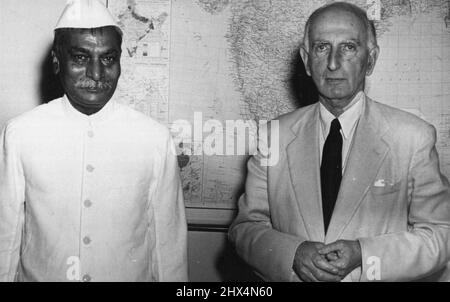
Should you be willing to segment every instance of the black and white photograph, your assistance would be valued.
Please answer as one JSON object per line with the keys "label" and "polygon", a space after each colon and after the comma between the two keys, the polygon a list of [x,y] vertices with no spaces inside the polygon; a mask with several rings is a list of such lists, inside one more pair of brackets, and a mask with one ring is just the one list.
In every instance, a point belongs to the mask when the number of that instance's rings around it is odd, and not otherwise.
{"label": "black and white photograph", "polygon": [[269,297],[279,295],[275,282],[450,282],[450,0],[0,0],[0,282],[161,282],[174,284],[167,296],[206,299],[214,297]]}

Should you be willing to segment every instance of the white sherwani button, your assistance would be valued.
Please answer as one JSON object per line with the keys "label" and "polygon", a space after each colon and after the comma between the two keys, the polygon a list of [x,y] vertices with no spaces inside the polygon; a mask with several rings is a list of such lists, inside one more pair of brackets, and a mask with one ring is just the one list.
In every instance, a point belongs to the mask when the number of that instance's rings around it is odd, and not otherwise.
{"label": "white sherwani button", "polygon": [[87,236],[83,238],[83,243],[87,245],[91,242],[91,239]]}
{"label": "white sherwani button", "polygon": [[91,280],[91,279],[90,275],[86,274],[82,277],[82,281],[85,282],[90,282]]}

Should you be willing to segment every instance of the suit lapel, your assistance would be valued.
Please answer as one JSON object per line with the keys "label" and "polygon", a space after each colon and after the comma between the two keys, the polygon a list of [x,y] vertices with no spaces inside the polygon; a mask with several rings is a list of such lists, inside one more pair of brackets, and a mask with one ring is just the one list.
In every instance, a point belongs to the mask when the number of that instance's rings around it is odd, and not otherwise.
{"label": "suit lapel", "polygon": [[386,124],[382,115],[375,110],[373,102],[367,97],[365,107],[354,135],[353,142],[348,159],[348,163],[344,173],[335,207],[326,237],[326,242],[332,242],[339,239],[346,226],[350,221],[373,182],[380,167],[389,149],[382,136],[386,131]]}
{"label": "suit lapel", "polygon": [[324,242],[324,230],[320,191],[319,150],[319,109],[318,104],[296,124],[291,129],[294,134],[293,139],[287,147],[287,156],[290,175],[291,180],[302,217],[306,227],[310,240]]}

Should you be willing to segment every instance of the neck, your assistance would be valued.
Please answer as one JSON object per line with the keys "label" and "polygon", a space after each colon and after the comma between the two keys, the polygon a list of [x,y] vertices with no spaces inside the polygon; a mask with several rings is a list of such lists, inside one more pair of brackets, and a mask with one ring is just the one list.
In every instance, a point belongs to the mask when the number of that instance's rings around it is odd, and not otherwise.
{"label": "neck", "polygon": [[70,98],[69,100],[71,104],[75,109],[81,113],[86,115],[89,116],[94,114],[100,111],[104,106],[100,107],[89,107],[81,106],[70,101]]}
{"label": "neck", "polygon": [[334,103],[321,97],[319,97],[319,100],[325,108],[337,118],[338,117],[345,111],[344,109],[346,105],[342,106],[338,106]]}

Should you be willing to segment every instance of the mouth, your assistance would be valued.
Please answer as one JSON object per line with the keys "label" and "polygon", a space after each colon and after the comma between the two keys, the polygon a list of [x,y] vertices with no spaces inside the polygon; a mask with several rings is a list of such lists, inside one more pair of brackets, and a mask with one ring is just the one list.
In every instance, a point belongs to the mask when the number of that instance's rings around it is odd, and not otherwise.
{"label": "mouth", "polygon": [[329,83],[338,83],[346,81],[346,79],[344,78],[331,78],[328,77],[324,79]]}
{"label": "mouth", "polygon": [[96,94],[101,93],[105,91],[105,89],[97,88],[91,88],[87,87],[89,88],[82,88],[89,93]]}

